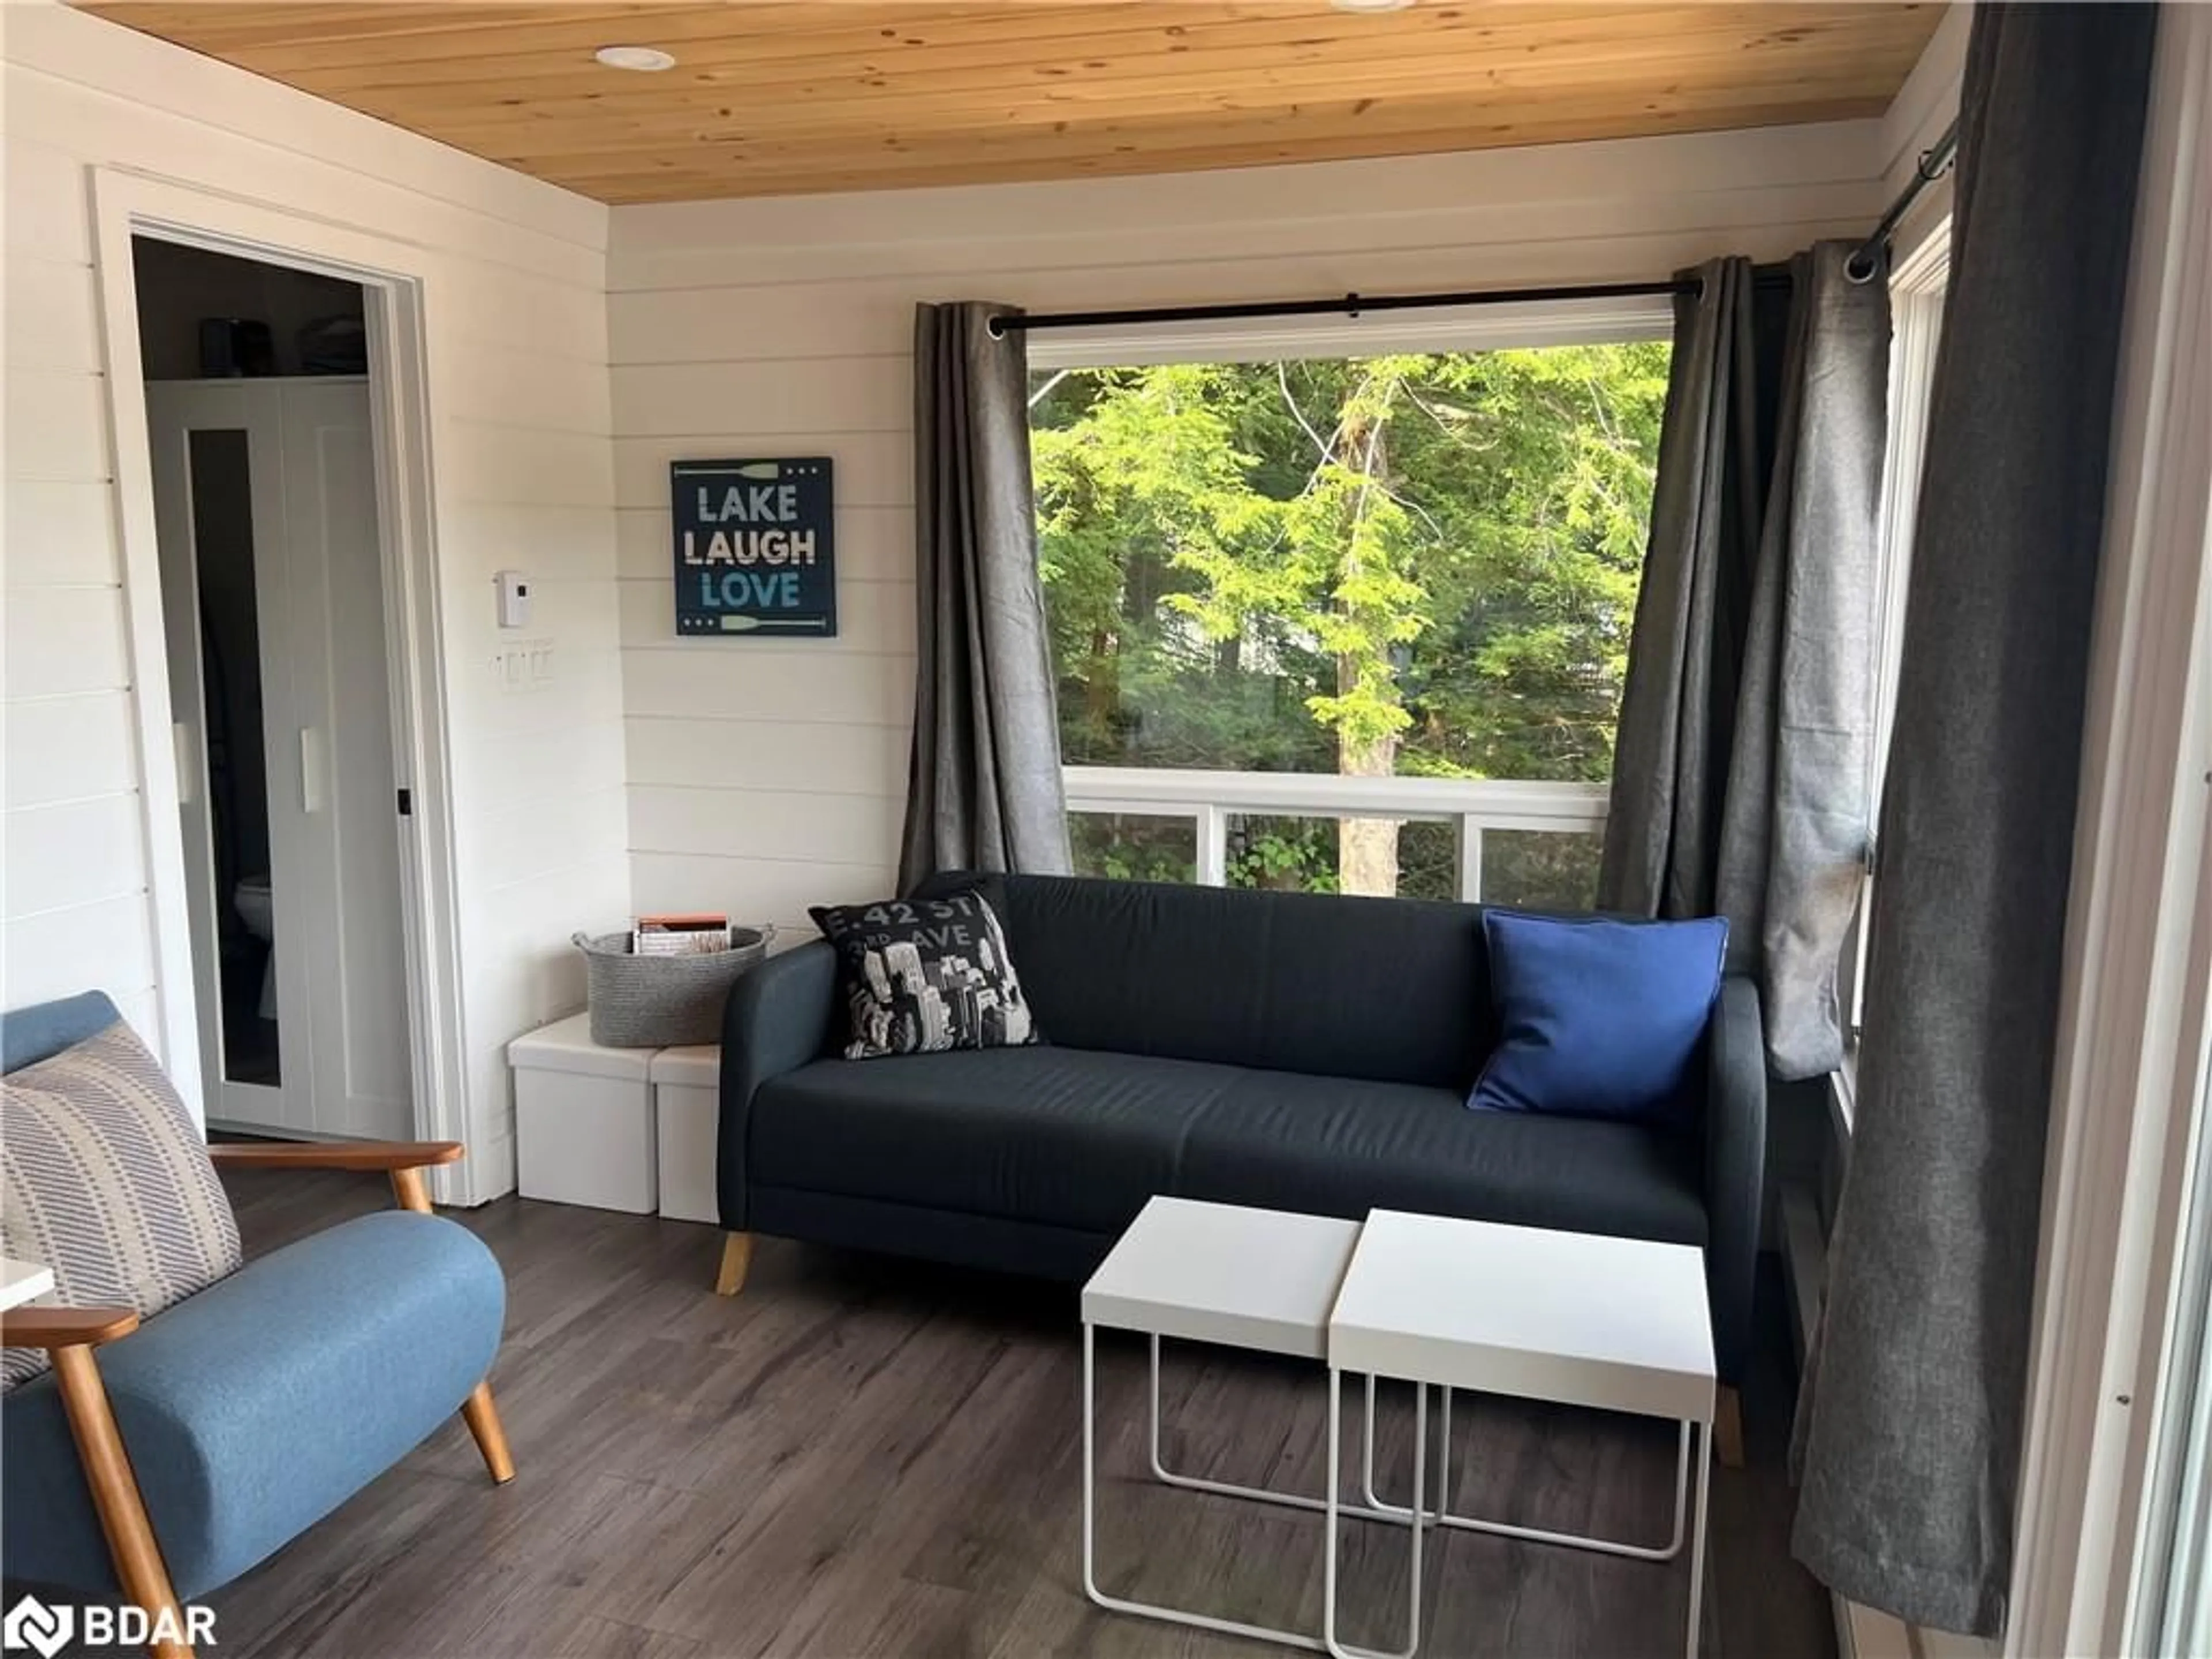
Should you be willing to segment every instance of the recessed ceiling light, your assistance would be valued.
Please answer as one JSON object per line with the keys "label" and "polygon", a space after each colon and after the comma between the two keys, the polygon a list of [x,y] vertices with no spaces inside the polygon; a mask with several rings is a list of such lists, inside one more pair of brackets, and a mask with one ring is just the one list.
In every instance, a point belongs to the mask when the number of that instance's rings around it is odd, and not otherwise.
{"label": "recessed ceiling light", "polygon": [[673,67],[678,61],[672,54],[659,49],[635,46],[611,46],[596,50],[594,56],[597,62],[608,67],[639,72],[659,72]]}

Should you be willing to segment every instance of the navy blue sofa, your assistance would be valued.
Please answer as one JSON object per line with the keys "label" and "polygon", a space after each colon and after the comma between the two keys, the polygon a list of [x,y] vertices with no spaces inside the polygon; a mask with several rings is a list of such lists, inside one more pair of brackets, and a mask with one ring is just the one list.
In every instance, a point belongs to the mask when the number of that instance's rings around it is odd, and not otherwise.
{"label": "navy blue sofa", "polygon": [[1468,1111],[1463,1102],[1495,1041],[1480,908],[1457,904],[1042,877],[951,876],[921,891],[979,884],[997,910],[1045,1042],[1042,1046],[850,1061],[835,1057],[845,1025],[831,948],[817,941],[774,957],[738,981],[727,1007],[721,1057],[718,1203],[724,1228],[1073,1279],[1086,1276],[1151,1195],[1163,1194],[1358,1218],[1377,1206],[1685,1243],[1705,1249],[1720,1380],[1739,1380],[1748,1346],[1763,1172],[1765,1091],[1759,999],[1749,980],[1728,979],[1717,1005],[1692,1120],[1674,1130],[1586,1119]]}

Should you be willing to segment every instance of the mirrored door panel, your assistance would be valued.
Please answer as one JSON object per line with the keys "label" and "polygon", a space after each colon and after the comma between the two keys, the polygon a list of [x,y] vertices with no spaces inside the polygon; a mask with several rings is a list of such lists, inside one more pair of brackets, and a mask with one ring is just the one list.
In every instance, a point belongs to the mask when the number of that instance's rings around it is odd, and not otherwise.
{"label": "mirrored door panel", "polygon": [[203,428],[186,432],[200,686],[198,784],[205,794],[213,928],[217,945],[222,1075],[228,1082],[280,1086],[283,1082],[279,1024],[283,1013],[276,960],[268,763],[256,570],[251,450],[246,430]]}

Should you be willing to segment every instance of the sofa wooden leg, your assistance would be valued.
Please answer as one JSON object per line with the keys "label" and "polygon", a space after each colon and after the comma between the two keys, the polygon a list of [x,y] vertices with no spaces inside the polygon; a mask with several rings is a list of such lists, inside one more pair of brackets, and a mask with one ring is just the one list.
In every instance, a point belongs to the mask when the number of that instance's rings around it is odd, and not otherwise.
{"label": "sofa wooden leg", "polygon": [[52,1361],[64,1407],[119,1583],[128,1601],[146,1612],[158,1630],[174,1633],[177,1639],[154,1642],[149,1650],[160,1659],[193,1659],[191,1649],[181,1638],[187,1629],[90,1347],[74,1345],[52,1350]]}
{"label": "sofa wooden leg", "polygon": [[1744,1467],[1745,1458],[1740,1393],[1735,1388],[1723,1386],[1717,1392],[1713,1439],[1718,1461],[1724,1468],[1739,1469]]}
{"label": "sofa wooden leg", "polygon": [[743,1290],[748,1272],[752,1245],[752,1235],[748,1232],[731,1232],[726,1237],[715,1285],[715,1292],[721,1297],[734,1297]]}
{"label": "sofa wooden leg", "polygon": [[462,1406],[462,1415],[477,1444],[495,1484],[504,1484],[513,1480],[515,1471],[503,1428],[487,1381],[479,1382]]}

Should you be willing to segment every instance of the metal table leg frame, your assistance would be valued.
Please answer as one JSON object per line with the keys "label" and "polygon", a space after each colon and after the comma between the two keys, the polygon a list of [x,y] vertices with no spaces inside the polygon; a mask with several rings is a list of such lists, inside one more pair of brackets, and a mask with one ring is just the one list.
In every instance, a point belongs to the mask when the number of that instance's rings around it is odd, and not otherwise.
{"label": "metal table leg frame", "polygon": [[[1705,1565],[1709,1488],[1712,1461],[1712,1427],[1709,1420],[1698,1425],[1697,1481],[1693,1529],[1691,1541],[1692,1560],[1687,1626],[1686,1659],[1698,1659],[1700,1647],[1703,1587]],[[1686,1446],[1689,1425],[1685,1425]]]}
{"label": "metal table leg frame", "polygon": [[[1322,1651],[1324,1642],[1311,1636],[1189,1612],[1104,1594],[1097,1586],[1095,1570],[1096,1429],[1095,1418],[1095,1327],[1085,1321],[1083,1337],[1083,1505],[1082,1544],[1084,1586],[1090,1601],[1106,1609],[1214,1632],[1276,1643],[1312,1651]],[[1155,1338],[1153,1441],[1156,1468],[1158,1427],[1158,1348]],[[1333,1587],[1334,1536],[1331,1533],[1331,1583]]]}
{"label": "metal table leg frame", "polygon": [[1328,1473],[1324,1571],[1323,1641],[1333,1659],[1413,1659],[1420,1646],[1420,1620],[1423,1595],[1423,1547],[1425,1506],[1425,1477],[1427,1461],[1427,1385],[1417,1383],[1413,1503],[1409,1515],[1410,1547],[1407,1646],[1395,1654],[1348,1646],[1337,1638],[1338,1531],[1341,1513],[1341,1372],[1332,1365],[1328,1379]]}
{"label": "metal table leg frame", "polygon": [[[1152,1474],[1161,1483],[1182,1489],[1320,1513],[1328,1506],[1324,1498],[1184,1474],[1167,1468],[1163,1451],[1162,1375],[1162,1338],[1155,1334],[1151,1338],[1148,1457]],[[1410,1512],[1401,1508],[1340,1503],[1340,1512],[1356,1518],[1401,1526],[1409,1523]],[[1369,1418],[1364,1432],[1369,1490],[1373,1488],[1374,1431],[1372,1416],[1374,1389],[1370,1376],[1368,1389]]]}
{"label": "metal table leg frame", "polygon": [[[1449,1494],[1453,1456],[1452,1423],[1453,1389],[1443,1388],[1441,1464],[1435,1506],[1427,1511],[1431,1525],[1636,1559],[1668,1562],[1681,1552],[1687,1518],[1692,1422],[1686,1420],[1679,1425],[1678,1462],[1673,1530],[1669,1542],[1661,1547],[1495,1522],[1450,1512]],[[1389,1504],[1379,1496],[1375,1470],[1376,1379],[1370,1376],[1366,1380],[1365,1427],[1362,1456],[1363,1495],[1370,1511],[1402,1520],[1410,1513],[1402,1506]]]}

